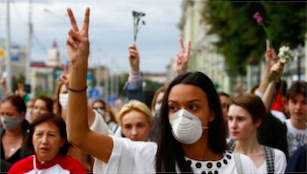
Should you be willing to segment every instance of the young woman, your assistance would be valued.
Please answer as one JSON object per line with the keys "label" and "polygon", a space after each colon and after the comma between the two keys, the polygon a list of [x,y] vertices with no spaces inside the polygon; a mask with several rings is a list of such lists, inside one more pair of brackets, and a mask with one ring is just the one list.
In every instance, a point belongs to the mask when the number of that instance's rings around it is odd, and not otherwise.
{"label": "young woman", "polygon": [[52,98],[48,97],[50,96],[44,95],[39,96],[36,100],[35,100],[33,109],[31,117],[31,122],[38,117],[43,114],[48,113],[53,113],[53,102]]}
{"label": "young woman", "polygon": [[26,158],[19,161],[13,165],[9,172],[10,173],[62,173],[86,173],[83,167],[78,161],[67,155],[68,150],[70,146],[69,142],[67,140],[66,125],[62,118],[58,116],[51,113],[47,113],[42,115],[33,121],[33,122],[30,126],[29,136],[26,142],[28,148],[35,151],[35,155]]}
{"label": "young woman", "polygon": [[19,96],[10,96],[1,102],[0,111],[2,126],[0,129],[1,143],[1,161],[6,161],[11,164],[13,164],[21,159],[33,154],[34,152],[25,148],[23,145],[26,138],[28,134],[27,129],[28,131],[29,123],[25,120],[26,108],[24,99]]}
{"label": "young woman", "polygon": [[228,125],[232,135],[232,139],[235,140],[235,143],[231,145],[230,150],[236,153],[241,153],[246,155],[250,157],[254,163],[257,169],[257,174],[276,173],[284,173],[287,165],[286,156],[281,150],[272,148],[267,146],[261,145],[259,143],[256,135],[258,127],[260,126],[266,115],[266,109],[260,97],[252,94],[244,94],[237,97],[231,100],[231,102],[228,113]]}
{"label": "young woman", "polygon": [[[126,138],[115,137],[109,136],[91,131],[86,123],[87,118],[86,99],[86,74],[89,52],[88,27],[89,25],[89,8],[86,9],[83,29],[79,31],[72,12],[69,8],[68,13],[73,28],[69,32],[69,36],[67,42],[68,51],[71,62],[69,94],[68,115],[67,120],[68,134],[69,141],[73,144],[99,159],[107,164],[106,173],[145,173],[168,172],[223,173],[256,173],[255,167],[250,158],[244,155],[235,155],[226,151],[225,130],[220,101],[217,93],[211,80],[205,75],[199,72],[182,74],[175,78],[169,86],[166,92],[162,103],[159,132],[160,138],[157,144],[149,142],[136,142]],[[241,165],[237,165],[240,160]],[[94,173],[99,173],[99,171],[94,171]]]}
{"label": "young woman", "polygon": [[151,113],[148,107],[143,103],[139,101],[135,100],[130,100],[129,103],[125,104],[122,108],[119,113],[119,118],[120,128],[123,135],[133,141],[149,141],[148,137],[150,132],[152,129],[152,118]]}

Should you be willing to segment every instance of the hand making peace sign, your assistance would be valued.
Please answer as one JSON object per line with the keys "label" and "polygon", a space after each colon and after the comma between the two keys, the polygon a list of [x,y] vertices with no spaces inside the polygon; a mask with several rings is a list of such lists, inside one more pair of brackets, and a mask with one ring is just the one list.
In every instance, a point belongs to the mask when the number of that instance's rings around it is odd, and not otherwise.
{"label": "hand making peace sign", "polygon": [[188,42],[188,46],[186,52],[185,51],[184,45],[182,40],[180,37],[179,43],[180,41],[181,52],[177,54],[176,61],[176,69],[175,67],[177,75],[179,75],[186,72],[188,68],[188,64],[190,51],[191,45],[191,41]]}
{"label": "hand making peace sign", "polygon": [[69,7],[67,10],[70,21],[72,27],[73,28],[68,31],[69,36],[66,43],[68,52],[72,66],[76,63],[81,63],[81,64],[85,63],[87,65],[88,58],[89,54],[89,42],[88,35],[89,25],[89,21],[90,9],[86,8],[83,26],[82,30],[79,31],[76,21],[71,9]]}

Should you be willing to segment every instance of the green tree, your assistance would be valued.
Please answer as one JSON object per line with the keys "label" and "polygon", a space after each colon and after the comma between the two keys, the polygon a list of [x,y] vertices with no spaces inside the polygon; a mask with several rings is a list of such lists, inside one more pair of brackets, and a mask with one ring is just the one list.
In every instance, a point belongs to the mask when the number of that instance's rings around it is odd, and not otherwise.
{"label": "green tree", "polygon": [[263,18],[264,22],[272,36],[273,46],[277,52],[281,44],[288,44],[291,48],[295,47],[300,43],[304,44],[304,37],[306,30],[306,3],[280,2],[269,3],[261,2],[257,3],[219,2],[209,1],[203,11],[203,16],[206,21],[212,27],[206,34],[217,34],[220,39],[214,44],[218,47],[218,52],[224,55],[226,64],[228,68],[228,73],[245,74],[246,70],[246,65],[249,59],[254,59],[259,61],[265,51],[265,40],[267,37],[262,27],[258,25],[253,16],[258,11]]}

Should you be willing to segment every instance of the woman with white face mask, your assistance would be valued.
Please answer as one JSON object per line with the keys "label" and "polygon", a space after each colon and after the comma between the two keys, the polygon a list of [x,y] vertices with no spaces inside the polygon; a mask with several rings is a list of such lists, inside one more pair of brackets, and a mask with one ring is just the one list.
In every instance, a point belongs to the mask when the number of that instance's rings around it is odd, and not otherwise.
{"label": "woman with white face mask", "polygon": [[0,111],[2,126],[0,129],[1,141],[1,160],[6,161],[13,164],[21,159],[33,154],[35,153],[26,149],[23,145],[23,143],[26,138],[28,134],[27,131],[29,124],[25,119],[26,109],[25,101],[21,97],[17,96],[11,96],[2,101],[0,107]]}
{"label": "woman with white face mask", "polygon": [[[69,142],[87,152],[101,161],[107,163],[107,165],[105,173],[143,173],[172,172],[181,173],[185,172],[194,173],[210,173],[214,174],[221,173],[256,173],[255,167],[252,161],[247,156],[238,154],[235,155],[227,151],[225,128],[220,101],[217,93],[211,80],[205,75],[199,72],[182,74],[176,77],[169,86],[166,92],[162,105],[159,123],[159,137],[158,144],[150,142],[136,142],[126,138],[110,136],[91,131],[86,123],[87,117],[86,98],[86,81],[89,52],[89,41],[88,37],[89,21],[89,7],[86,10],[83,28],[79,30],[76,24],[75,19],[70,9],[67,10],[73,28],[68,33],[67,46],[68,52],[71,62],[70,79],[67,122],[68,138]],[[181,54],[188,55],[189,51],[185,52],[183,47]],[[99,170],[93,173],[99,173]]]}

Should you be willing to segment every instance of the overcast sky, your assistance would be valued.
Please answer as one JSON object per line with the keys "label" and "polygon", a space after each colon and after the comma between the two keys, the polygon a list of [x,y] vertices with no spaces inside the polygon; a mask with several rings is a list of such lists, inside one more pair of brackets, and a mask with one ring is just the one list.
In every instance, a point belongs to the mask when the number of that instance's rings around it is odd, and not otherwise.
{"label": "overcast sky", "polygon": [[[91,10],[90,19],[90,27],[89,34],[91,45],[90,65],[100,64],[115,67],[113,70],[129,72],[129,65],[127,57],[128,52],[127,48],[133,41],[133,23],[132,10],[145,12],[147,16],[143,17],[147,24],[141,28],[138,36],[137,45],[141,58],[141,70],[145,72],[165,72],[171,58],[174,58],[179,49],[179,42],[180,32],[177,26],[181,17],[181,0],[85,0],[60,0],[33,0],[32,9],[32,17],[34,36],[31,56],[32,60],[47,61],[47,51],[51,46],[55,39],[61,52],[61,59],[68,59],[65,43],[70,25],[69,20],[66,14],[66,8],[70,7],[73,11],[80,28],[82,26],[85,8],[89,6]],[[27,46],[28,30],[27,24],[29,11],[29,1],[23,0],[11,0],[10,6],[11,16],[11,41]],[[6,38],[6,0],[0,0],[0,37]],[[115,59],[116,65],[112,65],[111,59]],[[45,12],[47,8],[49,12]]]}

